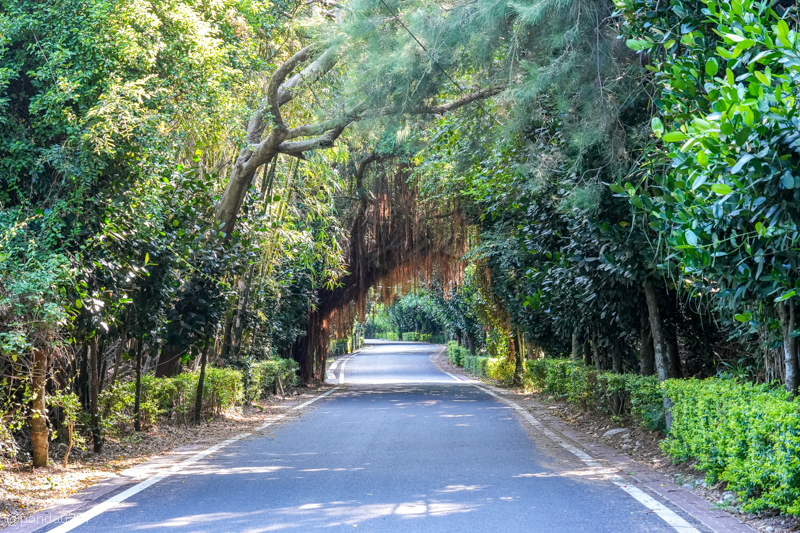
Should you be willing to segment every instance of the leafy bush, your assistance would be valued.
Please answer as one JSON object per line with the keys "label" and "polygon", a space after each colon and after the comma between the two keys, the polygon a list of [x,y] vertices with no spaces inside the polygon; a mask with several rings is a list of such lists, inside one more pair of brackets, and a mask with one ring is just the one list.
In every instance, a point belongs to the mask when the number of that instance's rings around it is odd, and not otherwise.
{"label": "leafy bush", "polygon": [[526,385],[531,389],[543,391],[562,398],[584,409],[592,409],[618,416],[628,414],[639,424],[651,430],[665,430],[665,423],[661,388],[656,377],[631,374],[600,373],[579,363],[575,363],[569,359],[545,359],[528,361],[528,369],[526,375]]}
{"label": "leafy bush", "polygon": [[508,384],[512,383],[514,379],[515,363],[513,360],[509,360],[508,357],[498,357],[494,358],[489,358],[486,364],[486,375],[491,378],[500,381],[501,383]]}
{"label": "leafy bush", "polygon": [[420,334],[419,339],[422,342],[426,342],[430,343],[432,339],[432,334]]}
{"label": "leafy bush", "polygon": [[457,341],[450,341],[447,343],[448,349],[448,357],[451,363],[457,366],[464,366],[464,358],[470,355],[468,350],[458,345]]}
{"label": "leafy bush", "polygon": [[402,340],[405,341],[417,341],[419,338],[419,333],[415,332],[404,332],[402,335]]}
{"label": "leafy bush", "polygon": [[[159,420],[171,420],[181,423],[187,423],[194,412],[199,373],[185,373],[169,378],[158,378],[148,375],[142,376],[142,389],[140,409],[142,423],[146,425],[154,423]],[[243,399],[244,388],[241,372],[230,368],[217,368],[209,366],[206,371],[202,403],[202,416],[207,419],[218,416],[225,410],[234,406]],[[105,431],[124,432],[133,426],[134,416],[135,382],[130,381],[115,384],[102,391],[99,402],[104,414],[103,422]]]}
{"label": "leafy bush", "polygon": [[430,342],[434,344],[445,344],[446,340],[445,336],[443,335],[433,335]]}
{"label": "leafy bush", "polygon": [[467,353],[462,355],[462,366],[467,370],[480,377],[487,376],[487,367],[490,357],[472,356],[468,354],[470,353],[462,348],[460,349]]}
{"label": "leafy bush", "polygon": [[697,460],[697,468],[705,472],[712,481],[726,481],[728,489],[738,493],[743,504],[742,509],[751,512],[774,507],[785,513],[800,514],[800,402],[791,402],[785,390],[724,379],[715,378],[706,380],[669,380],[665,382],[667,394],[674,404],[672,409],[673,419],[669,437],[661,444],[665,451],[677,461]]}
{"label": "leafy bush", "polygon": [[292,359],[287,359],[277,358],[256,363],[251,366],[251,376],[252,384],[247,396],[248,401],[253,401],[262,398],[271,392],[275,393],[278,389],[296,385],[298,380],[297,373],[299,366],[297,362]]}
{"label": "leafy bush", "polygon": [[392,331],[388,331],[383,334],[383,335],[378,338],[381,338],[390,341],[397,341],[398,339],[398,335],[396,332]]}

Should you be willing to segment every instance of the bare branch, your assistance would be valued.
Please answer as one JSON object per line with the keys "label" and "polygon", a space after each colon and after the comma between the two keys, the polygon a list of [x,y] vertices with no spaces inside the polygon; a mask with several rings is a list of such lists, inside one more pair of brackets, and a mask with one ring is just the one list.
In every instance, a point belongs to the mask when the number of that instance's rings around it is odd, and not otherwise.
{"label": "bare branch", "polygon": [[342,133],[349,123],[338,126],[315,138],[303,141],[287,142],[280,143],[277,148],[278,152],[304,159],[303,152],[324,148],[328,148],[332,147],[335,141]]}
{"label": "bare branch", "polygon": [[332,46],[300,72],[294,75],[279,86],[277,94],[277,105],[281,106],[290,101],[293,96],[293,91],[302,85],[315,82],[331,70],[339,58],[335,55],[336,49]]}
{"label": "bare branch", "polygon": [[491,97],[505,90],[506,86],[495,86],[489,88],[480,90],[469,94],[459,99],[449,103],[437,106],[419,106],[408,111],[412,114],[443,114],[468,104],[474,101]]}
{"label": "bare branch", "polygon": [[267,94],[267,99],[269,111],[278,127],[283,127],[284,125],[280,112],[280,105],[278,102],[278,95],[279,89],[288,75],[301,63],[309,59],[313,49],[313,45],[309,45],[299,51],[281,65],[271,77],[268,87]]}

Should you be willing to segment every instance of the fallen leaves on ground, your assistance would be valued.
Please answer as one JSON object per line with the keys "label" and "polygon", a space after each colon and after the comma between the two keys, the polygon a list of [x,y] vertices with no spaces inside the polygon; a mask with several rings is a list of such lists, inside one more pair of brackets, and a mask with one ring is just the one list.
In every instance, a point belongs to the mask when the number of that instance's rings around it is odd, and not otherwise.
{"label": "fallen leaves on ground", "polygon": [[[0,529],[7,527],[88,487],[128,468],[185,445],[209,445],[228,439],[232,434],[250,431],[261,425],[268,419],[278,414],[287,414],[287,402],[295,398],[289,396],[286,403],[278,398],[267,400],[260,404],[232,409],[216,419],[197,426],[176,425],[167,423],[150,426],[140,433],[107,437],[101,453],[93,454],[90,443],[85,450],[73,449],[70,454],[68,467],[63,467],[63,455],[67,447],[60,443],[50,443],[51,466],[34,470],[29,463],[23,463],[0,458]],[[323,390],[308,388],[293,391],[311,398]]]}

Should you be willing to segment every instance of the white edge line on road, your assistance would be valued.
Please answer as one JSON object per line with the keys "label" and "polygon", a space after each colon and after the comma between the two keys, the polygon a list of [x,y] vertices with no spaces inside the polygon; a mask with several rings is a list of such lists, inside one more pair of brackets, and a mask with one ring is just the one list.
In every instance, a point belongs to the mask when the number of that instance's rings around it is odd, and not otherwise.
{"label": "white edge line on road", "polygon": [[701,533],[673,511],[656,500],[637,487],[624,483],[620,477],[603,471],[602,465],[588,454],[582,450],[570,444],[542,424],[524,408],[511,400],[506,399],[486,388],[477,385],[475,381],[460,380],[453,375],[445,372],[452,377],[464,383],[468,383],[507,404],[517,411],[531,424],[552,440],[577,457],[585,464],[596,471],[596,473],[609,480],[656,514],[670,526],[680,533]]}
{"label": "white edge line on road", "polygon": [[293,408],[295,410],[301,409],[315,402],[320,399],[329,395],[338,390],[338,387],[334,387],[326,392],[304,403]]}
{"label": "white edge line on road", "polygon": [[339,369],[339,377],[338,384],[340,385],[344,385],[345,381],[345,369],[346,363],[353,357],[350,357],[350,358],[342,360],[342,363],[340,368]]}
{"label": "white edge line on road", "polygon": [[[225,447],[239,440],[252,435],[252,433],[242,433],[200,452],[170,468],[166,472],[151,477],[116,495],[111,497],[56,528],[52,529],[49,533],[66,533],[78,527],[98,515],[115,507],[120,503],[151,486]],[[339,389],[335,387],[316,397],[292,409],[296,410],[301,409]],[[258,427],[254,431],[262,431],[287,415],[277,415],[270,421]]]}

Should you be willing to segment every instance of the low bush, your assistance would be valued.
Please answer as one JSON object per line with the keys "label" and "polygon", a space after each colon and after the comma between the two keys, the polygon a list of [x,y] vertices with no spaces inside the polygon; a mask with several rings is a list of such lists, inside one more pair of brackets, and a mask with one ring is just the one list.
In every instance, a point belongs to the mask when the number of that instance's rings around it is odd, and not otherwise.
{"label": "low bush", "polygon": [[420,334],[419,339],[422,342],[426,342],[430,343],[432,339],[432,334]]}
{"label": "low bush", "polygon": [[457,366],[464,366],[464,358],[470,355],[468,350],[458,345],[457,341],[450,341],[447,343],[448,349],[448,357],[451,363]]}
{"label": "low bush", "polygon": [[784,390],[727,379],[714,378],[705,380],[667,380],[664,385],[673,405],[672,411],[673,421],[669,436],[662,444],[663,449],[677,461],[697,460],[696,467],[706,473],[710,481],[725,481],[728,489],[739,494],[743,510],[751,512],[772,508],[791,514],[800,514],[800,401],[791,401]]}
{"label": "low bush", "polygon": [[514,378],[515,364],[514,360],[509,360],[508,357],[498,357],[494,358],[489,358],[486,364],[486,374],[489,378],[497,380],[504,384],[509,384],[513,383]]}
{"label": "low bush", "polygon": [[419,333],[415,332],[404,332],[402,335],[402,340],[405,341],[417,341],[419,338]]}
{"label": "low bush", "polygon": [[487,367],[490,357],[474,356],[469,355],[469,352],[461,348],[467,353],[462,356],[462,365],[465,369],[478,376],[481,377],[487,376]]}
{"label": "low bush", "polygon": [[632,374],[616,374],[608,372],[600,373],[579,363],[575,363],[569,359],[543,359],[529,361],[526,376],[526,384],[529,388],[546,392],[566,400],[584,409],[592,409],[618,416],[630,414],[635,422],[651,430],[664,430],[665,424],[661,389],[656,376],[643,376]]}
{"label": "low bush", "polygon": [[443,335],[433,335],[430,342],[434,344],[445,344],[446,342],[446,337]]}
{"label": "low bush", "polygon": [[251,386],[247,396],[248,401],[253,401],[264,397],[270,393],[275,394],[289,386],[293,386],[297,384],[298,377],[296,372],[299,368],[298,363],[292,359],[287,359],[278,358],[264,361],[253,364],[251,368]]}
{"label": "low bush", "polygon": [[[251,382],[246,395],[242,372],[229,368],[207,367],[204,384],[201,416],[205,419],[216,417],[226,410],[245,400],[252,401],[274,392],[279,379],[281,387],[293,386],[297,384],[298,363],[290,359],[274,359],[253,364],[251,368]],[[146,426],[161,420],[167,420],[179,423],[186,423],[193,417],[199,376],[199,372],[191,372],[168,378],[157,378],[151,375],[142,375],[142,390],[140,408],[142,424]],[[135,381],[117,382],[103,390],[99,398],[104,430],[120,433],[132,430],[134,419]]]}

